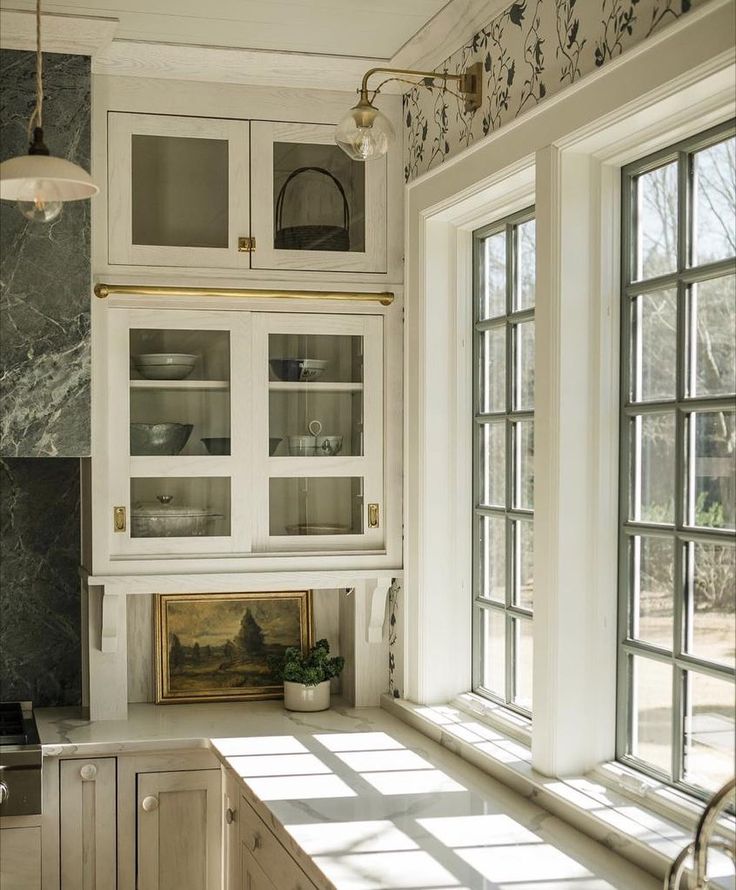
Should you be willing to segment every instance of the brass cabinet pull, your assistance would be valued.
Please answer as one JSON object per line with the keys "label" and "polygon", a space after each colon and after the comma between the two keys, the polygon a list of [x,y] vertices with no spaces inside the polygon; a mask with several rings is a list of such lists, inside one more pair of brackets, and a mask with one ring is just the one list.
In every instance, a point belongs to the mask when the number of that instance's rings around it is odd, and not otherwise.
{"label": "brass cabinet pull", "polygon": [[256,247],[256,240],[255,238],[240,236],[238,239],[238,252],[253,252]]}
{"label": "brass cabinet pull", "polygon": [[126,507],[124,506],[117,506],[113,508],[114,524],[114,532],[118,533],[126,531],[127,524]]}
{"label": "brass cabinet pull", "polygon": [[368,506],[368,528],[374,529],[379,527],[379,504],[375,503],[370,503]]}

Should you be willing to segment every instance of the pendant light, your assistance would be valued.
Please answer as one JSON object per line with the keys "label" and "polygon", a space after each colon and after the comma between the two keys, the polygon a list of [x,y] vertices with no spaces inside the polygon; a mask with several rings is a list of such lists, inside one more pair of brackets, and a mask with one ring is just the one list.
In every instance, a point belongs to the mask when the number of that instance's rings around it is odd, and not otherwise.
{"label": "pendant light", "polygon": [[28,124],[29,150],[27,155],[15,157],[0,163],[0,199],[17,202],[18,210],[28,219],[34,222],[49,222],[58,217],[63,209],[63,202],[91,198],[100,191],[87,172],[79,166],[65,159],[52,156],[44,143],[43,128],[43,60],[41,48],[41,0],[36,1],[36,104]]}
{"label": "pendant light", "polygon": [[[382,87],[392,80],[432,89],[438,88],[464,101],[465,112],[473,112],[481,106],[483,81],[481,63],[475,63],[465,71],[457,74],[388,68],[372,68],[364,75],[359,93],[359,102],[346,113],[335,129],[335,142],[352,160],[363,161],[379,158],[387,153],[390,143],[395,135],[390,121],[374,104]],[[390,74],[374,89],[369,92],[368,79],[377,73]],[[454,92],[446,87],[449,81],[456,83],[458,91]],[[435,80],[441,81],[440,87],[435,86]],[[417,81],[407,78],[421,78]]]}

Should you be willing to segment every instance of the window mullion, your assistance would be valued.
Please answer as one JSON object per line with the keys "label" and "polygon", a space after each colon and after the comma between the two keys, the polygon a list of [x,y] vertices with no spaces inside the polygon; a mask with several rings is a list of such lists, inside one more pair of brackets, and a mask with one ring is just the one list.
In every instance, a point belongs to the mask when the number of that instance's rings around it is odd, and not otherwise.
{"label": "window mullion", "polygon": [[[684,773],[684,727],[686,698],[684,688],[685,676],[676,663],[688,633],[688,615],[684,607],[692,569],[690,548],[687,544],[688,557],[685,558],[686,545],[677,540],[675,544],[672,663],[672,733],[671,746],[672,760],[671,773],[673,782],[680,782]],[[675,526],[680,529],[685,523],[685,515],[691,511],[690,467],[692,460],[691,448],[686,447],[685,434],[690,425],[684,412],[677,410],[675,421]],[[690,266],[691,244],[691,200],[689,184],[689,159],[687,153],[680,151],[678,155],[677,236],[677,268],[679,276]],[[689,393],[687,382],[690,371],[690,349],[692,340],[687,302],[687,288],[680,276],[676,286],[677,311],[676,316],[676,399],[680,404]],[[685,490],[685,478],[689,481]]]}

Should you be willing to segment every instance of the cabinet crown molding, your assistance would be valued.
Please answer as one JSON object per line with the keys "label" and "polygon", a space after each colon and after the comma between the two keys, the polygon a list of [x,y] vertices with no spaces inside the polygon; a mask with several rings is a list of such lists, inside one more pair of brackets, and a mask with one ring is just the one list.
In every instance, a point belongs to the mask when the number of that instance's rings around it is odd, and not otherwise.
{"label": "cabinet crown molding", "polygon": [[[198,45],[167,44],[139,41],[115,40],[103,51],[94,57],[92,74],[134,77],[156,78],[251,85],[317,89],[355,92],[365,71],[372,67],[383,64],[387,60],[348,56],[298,53]],[[389,84],[384,92],[401,93],[399,85]]]}
{"label": "cabinet crown molding", "polygon": [[[42,18],[42,43],[44,52],[51,52],[78,55],[94,56],[111,43],[119,22],[117,18],[51,14],[45,13]],[[36,51],[36,35],[35,14],[29,10],[1,9],[0,14],[0,48],[4,49]]]}

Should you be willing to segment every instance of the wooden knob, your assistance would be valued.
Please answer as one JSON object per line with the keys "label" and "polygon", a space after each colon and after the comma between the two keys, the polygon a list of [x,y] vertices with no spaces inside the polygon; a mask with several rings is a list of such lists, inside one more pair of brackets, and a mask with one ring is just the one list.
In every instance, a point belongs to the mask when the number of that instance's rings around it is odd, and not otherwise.
{"label": "wooden knob", "polygon": [[232,824],[235,820],[235,813],[232,808],[227,807],[225,814],[225,819],[228,824]]}
{"label": "wooden knob", "polygon": [[159,803],[158,798],[154,796],[148,796],[143,799],[142,803],[142,807],[145,812],[151,812],[155,811],[158,807]]}
{"label": "wooden knob", "polygon": [[92,764],[84,764],[80,769],[80,776],[83,781],[89,781],[95,779],[97,774],[97,769],[96,765]]}
{"label": "wooden knob", "polygon": [[260,849],[262,845],[262,841],[260,835],[254,832],[252,842],[252,848],[254,851]]}

